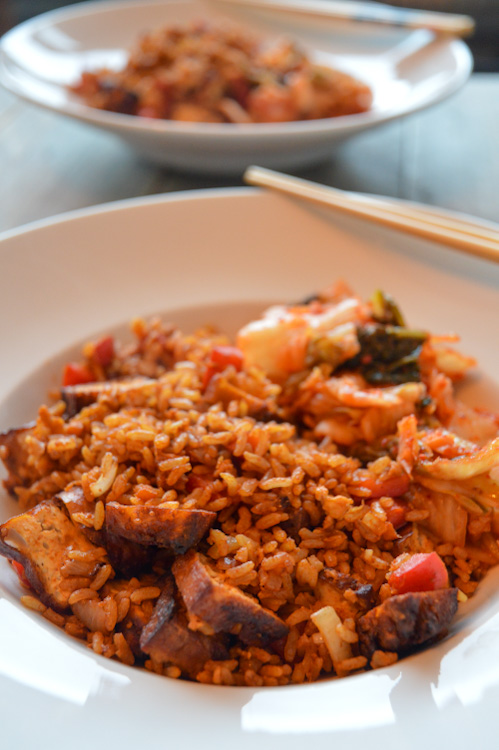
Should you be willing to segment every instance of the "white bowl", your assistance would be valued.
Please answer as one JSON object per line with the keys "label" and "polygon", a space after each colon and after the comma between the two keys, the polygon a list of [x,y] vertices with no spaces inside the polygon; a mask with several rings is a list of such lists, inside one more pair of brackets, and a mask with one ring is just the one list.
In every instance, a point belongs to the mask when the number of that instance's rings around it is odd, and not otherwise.
{"label": "white bowl", "polygon": [[[34,103],[116,134],[147,158],[174,168],[209,173],[239,173],[251,162],[278,169],[303,167],[328,157],[336,144],[357,133],[411,113],[442,100],[465,83],[472,69],[472,57],[467,46],[460,40],[445,36],[435,38],[430,32],[368,27],[358,24],[329,24],[298,26],[242,11],[219,11],[215,3],[201,0],[134,0],[122,2],[91,2],[44,14],[24,23],[7,33],[0,42],[0,82],[12,92]],[[247,28],[265,34],[283,33],[296,39],[313,58],[357,76],[372,87],[375,98],[370,112],[355,115],[301,122],[239,125],[163,121],[101,111],[88,107],[67,91],[67,86],[77,81],[82,70],[104,66],[117,67],[123,64],[126,52],[143,32],[176,22],[184,22],[198,18],[241,20]]]}
{"label": "white bowl", "polygon": [[[16,230],[0,237],[0,342],[0,430],[15,426],[33,415],[75,343],[103,330],[120,330],[129,318],[160,312],[187,328],[210,321],[232,331],[271,300],[294,301],[341,276],[365,297],[380,287],[396,296],[410,324],[441,333],[456,331],[462,335],[461,349],[477,358],[481,368],[463,392],[464,399],[499,410],[497,319],[499,300],[499,265],[476,260],[442,247],[263,191],[241,188],[192,192],[129,201],[81,211]],[[303,750],[304,743],[327,748],[410,750],[448,746],[458,750],[474,745],[488,749],[495,747],[495,718],[499,696],[499,571],[493,571],[460,611],[447,639],[386,669],[311,685],[259,689],[214,687],[164,678],[99,657],[36,614],[19,605],[20,586],[8,563],[0,558],[0,693],[2,704],[1,747],[20,748],[135,750],[141,746],[252,750]],[[16,505],[0,490],[0,519],[16,511]]]}

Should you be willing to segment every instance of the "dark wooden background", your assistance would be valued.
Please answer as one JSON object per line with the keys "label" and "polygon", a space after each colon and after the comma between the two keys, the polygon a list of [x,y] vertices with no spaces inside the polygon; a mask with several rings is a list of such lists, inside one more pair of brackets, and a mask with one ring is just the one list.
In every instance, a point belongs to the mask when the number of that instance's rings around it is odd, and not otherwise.
{"label": "dark wooden background", "polygon": [[[476,33],[468,42],[475,58],[475,70],[484,72],[491,71],[499,71],[499,0],[387,0],[389,4],[407,7],[415,7],[428,10],[440,10],[446,12],[466,13],[474,17],[477,24]],[[81,2],[83,0],[0,0],[0,35],[13,26],[31,17],[52,9]]]}

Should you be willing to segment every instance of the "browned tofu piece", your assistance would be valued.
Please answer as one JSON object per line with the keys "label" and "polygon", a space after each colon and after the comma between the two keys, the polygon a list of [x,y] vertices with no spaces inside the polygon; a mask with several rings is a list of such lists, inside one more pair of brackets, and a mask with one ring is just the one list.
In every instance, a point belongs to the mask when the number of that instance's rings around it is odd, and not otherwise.
{"label": "browned tofu piece", "polygon": [[385,650],[402,654],[426,642],[444,634],[457,611],[457,588],[448,588],[434,591],[408,593],[391,597],[359,619],[357,626],[360,652],[370,659],[375,650]]}
{"label": "browned tofu piece", "polygon": [[[65,510],[53,501],[44,501],[28,512],[14,517],[0,526],[0,554],[23,565],[27,579],[43,603],[62,613],[66,612],[69,608],[68,600],[72,592],[80,588],[88,587],[92,577],[97,571],[100,564],[107,562],[105,550],[95,547],[77,527],[70,520]],[[78,572],[78,567],[70,557],[71,551],[90,552],[90,561],[86,563],[83,574],[70,574],[71,566]]]}
{"label": "browned tofu piece", "polygon": [[84,491],[81,485],[74,484],[70,486],[65,490],[61,492],[56,496],[65,506],[70,514],[77,513],[89,513],[93,514],[95,507],[95,502],[87,499],[85,496]]}
{"label": "browned tofu piece", "polygon": [[[332,606],[342,621],[348,618],[356,618],[359,614],[368,611],[374,604],[374,592],[371,584],[362,584],[350,575],[342,574],[331,568],[325,568],[319,575],[315,592],[318,598],[326,605]],[[345,597],[347,590],[350,594]]]}
{"label": "browned tofu piece", "polygon": [[95,502],[86,498],[82,486],[74,484],[56,495],[55,499],[64,504],[70,516],[72,521],[92,543],[101,546],[105,546],[106,538],[104,529],[97,530],[80,522],[76,522],[72,515],[78,513],[88,514],[93,517],[95,506]]}
{"label": "browned tofu piece", "polygon": [[5,455],[3,462],[8,472],[8,477],[4,484],[8,492],[12,492],[16,486],[24,486],[28,485],[39,477],[39,473],[30,467],[28,460],[29,452],[25,445],[25,439],[35,425],[33,422],[20,427],[9,430],[0,434],[0,446],[4,447]]}
{"label": "browned tofu piece", "polygon": [[87,500],[82,487],[75,484],[57,495],[56,499],[63,502],[72,517],[72,520],[89,540],[96,545],[106,547],[110,563],[114,569],[127,577],[138,574],[151,565],[154,558],[154,551],[149,547],[128,540],[106,529],[106,525],[102,529],[97,530],[82,523],[76,522],[72,515],[76,513],[93,513],[95,505],[91,500]]}
{"label": "browned tofu piece", "polygon": [[189,629],[186,615],[175,599],[175,585],[173,580],[169,578],[157,603],[151,619],[143,629],[140,639],[140,647],[143,652],[151,656],[154,661],[174,665],[180,668],[185,675],[194,678],[202,670],[205,663],[209,660],[222,660],[228,658],[228,652],[220,636],[215,635],[211,636]]}
{"label": "browned tofu piece", "polygon": [[71,417],[80,412],[82,408],[96,402],[101,395],[108,395],[114,397],[124,395],[128,397],[132,396],[134,392],[142,392],[145,387],[149,387],[152,391],[155,386],[156,381],[148,378],[141,377],[137,377],[132,379],[120,381],[101,381],[69,386],[61,388],[61,397],[66,405],[66,416]]}
{"label": "browned tofu piece", "polygon": [[192,550],[185,555],[176,559],[172,567],[176,582],[188,611],[207,623],[217,632],[235,633],[244,643],[251,645],[267,645],[288,635],[289,629],[278,616],[262,607],[256,600],[230,584],[223,582],[210,565],[208,559],[199,553]]}
{"label": "browned tofu piece", "polygon": [[142,505],[126,506],[113,501],[106,505],[106,529],[111,533],[142,545],[159,547],[175,554],[182,554],[197,544],[205,535],[215,520],[216,516],[215,512],[195,509],[173,509]]}
{"label": "browned tofu piece", "polygon": [[106,530],[105,539],[105,544],[110,562],[113,568],[124,576],[129,577],[137,575],[152,565],[157,556],[154,548],[143,545],[133,542]]}

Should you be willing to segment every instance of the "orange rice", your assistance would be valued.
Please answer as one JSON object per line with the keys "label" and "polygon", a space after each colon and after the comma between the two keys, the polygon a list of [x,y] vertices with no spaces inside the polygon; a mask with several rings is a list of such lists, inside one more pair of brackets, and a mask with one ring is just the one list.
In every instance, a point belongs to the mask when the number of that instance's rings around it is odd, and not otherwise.
{"label": "orange rice", "polygon": [[372,95],[367,85],[348,74],[313,62],[296,44],[286,39],[262,40],[242,29],[229,25],[214,25],[202,21],[183,26],[178,25],[160,29],[144,35],[131,51],[126,66],[120,71],[104,70],[84,72],[72,90],[90,106],[100,109],[148,118],[180,121],[239,124],[306,120],[348,115],[366,111],[371,107]]}
{"label": "orange rice", "polygon": [[[13,463],[13,439],[0,439],[0,454],[10,472],[6,488],[17,497],[24,513],[68,488],[80,488],[84,499],[78,508],[68,507],[68,520],[93,542],[86,549],[68,547],[62,576],[75,583],[65,612],[44,604],[32,589],[21,601],[101,655],[175,678],[186,676],[210,684],[268,686],[307,682],[393,664],[402,654],[379,648],[367,657],[359,648],[358,618],[365,612],[356,586],[368,588],[372,607],[381,605],[396,593],[389,581],[395,570],[412,554],[437,552],[461,601],[472,595],[486,571],[499,562],[497,511],[487,485],[499,460],[498,417],[461,406],[454,393],[457,362],[462,375],[472,362],[444,349],[427,334],[417,355],[418,377],[395,385],[369,383],[351,358],[337,365],[323,357],[312,362],[310,340],[302,368],[272,377],[252,362],[246,332],[238,339],[243,356],[240,360],[225,337],[206,330],[188,336],[158,320],[132,322],[133,344],[124,344],[108,339],[88,343],[79,364],[90,381],[109,385],[102,393],[69,415],[67,398],[41,408],[34,424],[14,436],[23,460]],[[215,522],[196,546],[220,583],[237,589],[285,624],[287,635],[277,643],[263,645],[242,643],[234,630],[225,634],[226,658],[207,660],[195,674],[188,674],[172,660],[159,660],[142,651],[132,636],[133,624],[150,622],[172,563],[160,555],[130,576],[111,565],[105,534],[110,503],[129,508],[195,509],[215,513]],[[305,307],[289,308],[294,316],[318,315],[354,296],[339,287]],[[379,322],[375,305],[357,300],[355,326]],[[437,479],[430,473],[470,463],[471,473]],[[212,637],[213,628],[189,612],[188,629]],[[328,586],[338,580],[346,582],[332,606]],[[469,495],[470,477],[485,487],[478,497]],[[325,633],[328,626],[333,628],[334,648]],[[486,472],[475,468],[479,459],[487,464]],[[136,385],[122,391],[120,384],[132,382]]]}

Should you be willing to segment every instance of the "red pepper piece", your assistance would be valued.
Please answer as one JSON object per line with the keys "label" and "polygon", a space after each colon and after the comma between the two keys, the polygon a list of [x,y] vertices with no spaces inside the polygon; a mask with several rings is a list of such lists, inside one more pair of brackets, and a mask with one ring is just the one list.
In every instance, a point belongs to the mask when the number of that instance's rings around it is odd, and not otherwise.
{"label": "red pepper piece", "polygon": [[106,336],[97,341],[94,346],[93,356],[96,362],[103,367],[110,365],[113,360],[115,355],[114,340],[112,336]]}
{"label": "red pepper piece", "polygon": [[71,362],[65,365],[62,382],[63,386],[69,386],[92,382],[94,379],[90,371],[87,366],[77,363]]}
{"label": "red pepper piece", "polygon": [[388,497],[397,497],[405,493],[409,489],[410,481],[409,477],[405,474],[399,474],[384,479],[377,479],[371,482],[368,480],[366,484],[367,488],[371,490],[371,498]]}
{"label": "red pepper piece", "polygon": [[444,563],[440,557],[436,552],[429,553],[418,553],[413,555],[392,572],[389,578],[390,585],[398,595],[410,592],[425,591],[434,591],[439,589],[446,588],[449,584],[449,578],[447,569]]}
{"label": "red pepper piece", "polygon": [[26,576],[24,568],[22,564],[16,561],[12,560],[10,562],[14,570],[18,576],[20,581],[22,585],[28,588],[32,588]]}
{"label": "red pepper piece", "polygon": [[388,520],[396,530],[400,528],[405,524],[406,520],[406,516],[407,508],[401,504],[394,501],[392,505],[388,508],[385,508],[385,512]]}
{"label": "red pepper piece", "polygon": [[238,372],[242,368],[244,359],[243,354],[237,347],[229,346],[218,346],[213,348],[211,355],[211,361],[214,365],[218,365],[221,369],[232,364]]}
{"label": "red pepper piece", "polygon": [[237,347],[221,345],[213,348],[211,352],[208,366],[204,374],[202,385],[203,391],[207,387],[211,379],[216,373],[220,372],[231,364],[238,372],[242,369],[244,358],[243,353]]}

